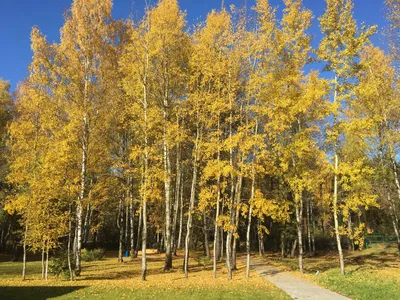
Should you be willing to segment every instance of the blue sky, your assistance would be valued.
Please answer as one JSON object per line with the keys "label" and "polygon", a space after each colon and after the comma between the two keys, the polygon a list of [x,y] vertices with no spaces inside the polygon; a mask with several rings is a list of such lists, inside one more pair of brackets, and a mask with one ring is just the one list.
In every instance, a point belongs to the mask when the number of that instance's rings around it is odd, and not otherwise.
{"label": "blue sky", "polygon": [[[72,0],[0,0],[0,77],[10,81],[13,90],[17,83],[24,79],[28,74],[27,68],[30,63],[32,55],[30,48],[30,32],[32,27],[37,25],[50,42],[59,41],[59,30],[63,24],[63,12],[71,6]],[[354,15],[358,22],[364,22],[369,25],[377,24],[381,30],[384,25],[384,0],[354,0],[355,6],[355,11]],[[187,20],[189,25],[204,20],[208,13],[214,8],[220,8],[221,0],[179,0],[181,8],[187,12]],[[323,14],[325,6],[325,0],[304,0],[304,5],[314,12],[314,25],[311,32],[316,38],[317,44],[319,35],[317,18]],[[113,18],[127,18],[131,12],[132,0],[114,0]],[[146,0],[134,0],[134,10],[141,14]],[[244,4],[246,0],[225,0],[226,5],[234,4],[239,6]],[[270,0],[271,5],[283,8],[283,0]],[[375,44],[380,45],[382,39],[379,34],[372,39]],[[248,6],[253,6],[256,0],[247,0]]]}

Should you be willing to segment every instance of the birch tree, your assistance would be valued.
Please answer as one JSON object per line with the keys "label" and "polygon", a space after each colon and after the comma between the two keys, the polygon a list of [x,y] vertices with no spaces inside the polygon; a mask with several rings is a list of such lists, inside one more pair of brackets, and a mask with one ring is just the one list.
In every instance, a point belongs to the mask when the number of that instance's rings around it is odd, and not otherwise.
{"label": "birch tree", "polygon": [[76,275],[80,275],[81,267],[81,262],[80,258],[83,238],[83,220],[85,203],[88,193],[88,178],[96,166],[96,162],[91,157],[94,153],[98,154],[102,146],[103,128],[101,128],[108,109],[107,100],[107,82],[104,75],[107,55],[110,51],[112,39],[110,33],[112,20],[111,15],[112,2],[93,0],[87,1],[75,0],[69,12],[66,16],[65,24],[61,30],[61,41],[57,57],[59,69],[58,73],[61,82],[57,93],[65,104],[65,110],[68,120],[68,127],[74,139],[74,149],[80,158],[76,163],[80,169],[80,187],[76,202]]}
{"label": "birch tree", "polygon": [[332,198],[335,233],[340,263],[340,272],[344,276],[344,261],[339,229],[338,193],[339,187],[339,180],[338,176],[339,162],[340,138],[341,134],[340,126],[344,102],[352,100],[352,89],[351,80],[354,76],[354,72],[356,64],[356,59],[359,55],[362,46],[368,42],[369,38],[375,31],[376,27],[363,27],[360,31],[353,16],[353,1],[349,0],[326,0],[327,7],[325,13],[319,20],[323,38],[319,47],[318,53],[321,60],[326,63],[326,70],[330,71],[333,78],[331,82],[331,92],[333,96],[333,122],[329,132],[329,138],[327,142],[331,145],[333,153],[333,163],[334,185]]}

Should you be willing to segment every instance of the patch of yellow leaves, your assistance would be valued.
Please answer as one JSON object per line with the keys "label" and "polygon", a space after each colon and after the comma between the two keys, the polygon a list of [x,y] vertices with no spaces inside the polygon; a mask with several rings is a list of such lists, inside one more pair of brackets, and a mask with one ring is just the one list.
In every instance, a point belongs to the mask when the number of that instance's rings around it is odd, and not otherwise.
{"label": "patch of yellow leaves", "polygon": [[[140,280],[141,270],[141,257],[132,261],[125,257],[126,263],[118,263],[115,253],[107,253],[106,257],[103,261],[87,262],[83,262],[82,271],[82,275],[72,282],[64,279],[57,279],[51,275],[48,281],[41,280],[40,267],[40,262],[27,262],[27,280],[22,281],[19,273],[15,273],[13,277],[7,278],[0,278],[0,286],[97,286],[110,289],[119,287],[136,289],[150,289],[179,290],[195,288],[198,289],[211,289],[215,288],[228,289],[242,289],[255,288],[261,290],[276,290],[278,289],[255,272],[250,272],[250,277],[247,281],[245,277],[246,266],[239,257],[237,263],[238,270],[234,271],[232,280],[227,280],[227,272],[224,263],[219,264],[217,274],[217,278],[213,280],[212,271],[212,264],[205,266],[199,263],[197,259],[199,253],[193,254],[190,258],[189,279],[185,279],[182,269],[183,261],[183,252],[178,252],[178,257],[174,259],[173,263],[174,267],[170,272],[163,273],[164,259],[164,255],[152,253],[147,253],[148,261],[148,276],[146,281]],[[22,263],[15,263],[21,266],[22,271]],[[32,269],[36,270],[32,275]],[[4,263],[0,263],[0,268]],[[12,269],[18,270],[19,268]]]}

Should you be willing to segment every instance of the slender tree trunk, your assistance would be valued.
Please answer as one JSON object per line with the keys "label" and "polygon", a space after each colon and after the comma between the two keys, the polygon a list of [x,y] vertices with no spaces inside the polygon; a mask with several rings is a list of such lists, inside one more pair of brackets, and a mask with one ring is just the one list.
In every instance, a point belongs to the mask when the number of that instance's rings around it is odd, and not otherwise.
{"label": "slender tree trunk", "polygon": [[134,224],[135,220],[134,207],[133,199],[132,180],[134,179],[130,178],[129,183],[129,205],[130,225],[130,257],[133,258],[135,257],[135,253],[134,234]]}
{"label": "slender tree trunk", "polygon": [[312,254],[314,257],[316,253],[315,242],[315,221],[313,209],[313,201],[314,200],[310,199],[310,210],[311,226],[311,230],[312,248]]}
{"label": "slender tree trunk", "polygon": [[[88,157],[89,133],[89,124],[88,115],[85,113],[83,120],[82,148],[81,178],[81,185],[78,199],[77,203],[76,216],[76,230],[77,234],[76,239],[76,256],[75,275],[79,277],[81,270],[81,260],[82,238],[82,228],[83,206],[82,202],[84,198],[86,188],[87,164]],[[87,81],[85,78],[85,99],[87,99]]]}
{"label": "slender tree trunk", "polygon": [[147,270],[146,249],[147,251],[147,208],[146,197],[143,198],[142,209],[143,213],[142,220],[143,221],[142,228],[142,280],[146,280]]}
{"label": "slender tree trunk", "polygon": [[72,226],[72,222],[71,218],[72,212],[72,207],[70,204],[69,209],[69,225],[68,242],[67,255],[69,272],[70,280],[73,281],[73,274],[71,262],[71,244]]}
{"label": "slender tree trunk", "polygon": [[230,229],[227,234],[226,243],[226,263],[228,274],[228,278],[229,280],[232,279],[232,256],[231,251],[232,253],[232,241],[233,231],[234,230]]}
{"label": "slender tree trunk", "polygon": [[139,256],[138,255],[139,250],[140,246],[140,239],[142,231],[142,204],[139,209],[138,227],[136,243],[135,257]]}
{"label": "slender tree trunk", "polygon": [[72,248],[73,254],[73,256],[76,261],[77,245],[77,230],[76,225],[74,231],[73,244]]}
{"label": "slender tree trunk", "polygon": [[333,207],[334,219],[335,233],[340,264],[340,274],[343,275],[345,274],[344,265],[344,260],[342,247],[341,242],[339,229],[338,214],[338,174],[337,176],[338,168],[338,155],[339,154],[335,153],[335,167],[334,184],[334,188]]}
{"label": "slender tree trunk", "polygon": [[258,234],[259,250],[259,256],[262,257],[264,256],[264,244],[263,235],[261,227],[261,222],[262,221],[258,220]]}
{"label": "slender tree trunk", "polygon": [[[400,251],[400,240],[398,228],[398,220],[395,207],[394,202],[391,198],[390,200],[390,204],[392,213],[392,222],[395,229],[395,233],[398,240],[398,247]],[[398,197],[400,201],[400,184],[398,176],[396,160],[393,158],[391,160],[392,161],[392,165],[394,180],[398,196]],[[387,193],[390,194],[390,192]]]}
{"label": "slender tree trunk", "polygon": [[206,214],[207,213],[203,212],[203,224],[204,242],[205,254],[208,260],[209,258],[210,260],[210,252],[208,236],[208,232],[207,223]]}
{"label": "slender tree trunk", "polygon": [[97,244],[97,240],[98,232],[97,229],[93,234],[93,249],[96,249]]}
{"label": "slender tree trunk", "polygon": [[389,207],[390,214],[394,231],[397,239],[398,245],[400,245],[400,238],[398,226],[398,221],[396,215],[395,209],[394,208],[393,201],[391,197],[390,191],[388,189],[387,196]]}
{"label": "slender tree trunk", "polygon": [[42,251],[41,256],[41,262],[42,272],[41,279],[43,280],[45,277],[45,241],[43,241]]}
{"label": "slender tree trunk", "polygon": [[0,243],[0,253],[4,252],[3,251],[3,249],[4,241],[3,243],[4,239],[4,231],[2,228],[1,232]]}
{"label": "slender tree trunk", "polygon": [[[85,217],[84,221],[83,232],[84,232],[83,237],[83,244],[86,244],[88,240],[89,226],[89,220],[91,212],[90,204],[88,203],[87,205]],[[91,196],[87,197],[90,198],[90,197]]]}
{"label": "slender tree trunk", "polygon": [[185,278],[188,278],[189,251],[191,234],[192,222],[192,216],[194,209],[195,195],[197,180],[198,157],[199,146],[200,136],[200,131],[199,124],[197,124],[197,129],[196,140],[194,149],[193,172],[190,198],[188,216],[187,224],[187,228],[185,241],[185,245],[184,266]]}
{"label": "slender tree trunk", "polygon": [[160,243],[161,245],[160,238],[160,234],[158,231],[156,234],[157,250],[157,254],[160,254],[161,252],[161,248]]}
{"label": "slender tree trunk", "polygon": [[166,244],[165,237],[165,230],[164,230],[161,235],[160,248],[159,252],[162,253],[165,251],[165,242]]}
{"label": "slender tree trunk", "polygon": [[144,161],[143,176],[142,199],[142,254],[142,274],[141,278],[143,281],[146,280],[147,272],[147,258],[146,254],[147,246],[147,199],[148,179],[149,159],[150,161],[149,152],[149,141],[148,132],[149,128],[148,115],[148,108],[149,104],[148,99],[148,74],[150,70],[149,63],[150,65],[150,60],[149,47],[150,43],[149,39],[150,31],[150,25],[149,21],[146,25],[146,32],[147,30],[145,49],[145,56],[144,67],[145,71],[143,77],[143,107],[144,129],[144,138],[143,142],[144,146]]}
{"label": "slender tree trunk", "polygon": [[[218,224],[220,215],[221,187],[220,183],[221,177],[218,173],[217,181],[216,210],[215,218],[214,235],[213,256],[213,278],[216,278],[217,266],[217,262],[219,254],[219,228]],[[217,158],[217,162],[219,165],[220,159],[220,149],[218,144]],[[220,115],[218,115],[218,124],[217,129],[219,133],[220,130]],[[221,236],[223,241],[223,233]]]}
{"label": "slender tree trunk", "polygon": [[[172,233],[172,251],[176,256],[177,244],[176,236],[179,204],[180,193],[181,187],[180,188],[181,183],[181,166],[180,159],[181,153],[180,144],[178,143],[176,152],[176,174],[175,191],[175,195],[174,212],[173,216]],[[177,121],[179,127],[179,118]]]}
{"label": "slender tree trunk", "polygon": [[[220,255],[219,260],[222,262],[224,258],[224,252],[225,254],[224,247],[224,240],[225,242],[224,234],[224,230],[221,226],[220,231]],[[224,200],[222,199],[221,211],[221,215],[224,215]]]}
{"label": "slender tree trunk", "polygon": [[283,229],[281,232],[280,240],[281,252],[281,259],[283,260],[285,257],[285,233]]}
{"label": "slender tree trunk", "polygon": [[[234,231],[233,228],[232,228],[227,231],[226,244],[226,263],[228,274],[228,280],[232,279],[232,240]],[[235,216],[233,208],[234,202],[234,180],[233,173],[231,173],[231,178],[232,182],[231,187],[231,196],[229,210],[230,220],[230,224],[231,228],[235,224],[234,219]],[[232,153],[231,156],[231,163],[233,166],[232,157]]]}
{"label": "slender tree trunk", "polygon": [[349,238],[349,243],[348,247],[349,251],[354,251],[354,241],[352,236],[353,234],[352,223],[351,212],[349,212],[348,221]]}
{"label": "slender tree trunk", "polygon": [[292,245],[291,254],[290,252],[290,257],[292,260],[295,256],[295,252],[297,247],[298,239],[295,239]]}
{"label": "slender tree trunk", "polygon": [[[235,214],[233,213],[234,199],[234,188],[235,190],[234,184],[235,180],[233,172],[233,148],[230,146],[229,150],[230,164],[232,170],[230,174],[231,180],[231,188],[230,203],[229,210],[230,222],[230,226],[233,226],[235,222],[234,221]],[[232,239],[234,231],[232,228],[227,232],[226,245],[226,262],[228,273],[228,279],[232,279]],[[229,134],[229,140],[231,146],[232,144],[233,127],[233,105],[230,93],[231,93],[231,83],[230,79],[231,75],[229,71],[228,91],[228,95],[230,107],[230,111]]]}
{"label": "slender tree trunk", "polygon": [[303,267],[303,238],[302,234],[303,216],[303,198],[301,194],[300,195],[298,200],[295,205],[296,212],[297,230],[298,239],[299,251],[299,255],[298,259],[299,263],[299,269],[302,274],[304,272]]}
{"label": "slender tree trunk", "polygon": [[189,207],[188,217],[187,224],[187,228],[185,240],[185,247],[184,266],[185,278],[188,278],[188,268],[190,240],[191,236],[192,220],[192,215],[194,210],[195,192],[195,188],[197,180],[197,162],[195,162],[193,168],[193,176],[191,189],[191,193]]}
{"label": "slender tree trunk", "polygon": [[8,238],[10,234],[11,230],[11,221],[10,221],[7,228],[7,231],[4,235],[5,230],[2,230],[1,240],[0,251],[1,252],[5,252]]}
{"label": "slender tree trunk", "polygon": [[7,242],[10,235],[12,226],[11,221],[10,222],[10,223],[8,227],[7,232],[3,240],[3,246],[2,248],[4,252],[6,249]]}
{"label": "slender tree trunk", "polygon": [[45,278],[46,282],[48,280],[48,276],[49,262],[49,247],[47,243],[46,252],[46,265],[45,274]]}
{"label": "slender tree trunk", "polygon": [[123,202],[122,197],[119,202],[118,214],[117,219],[117,227],[119,230],[119,243],[118,258],[118,262],[121,263],[123,262],[123,245],[124,231],[123,227],[124,221],[123,206]]}
{"label": "slender tree trunk", "polygon": [[[220,178],[218,175],[217,182],[217,192],[216,207],[215,224],[214,235],[213,256],[213,278],[216,278],[217,266],[217,262],[219,255],[219,228],[218,223],[220,212],[220,193],[221,195],[220,186]],[[218,162],[219,160],[219,150],[218,152]],[[223,236],[222,234],[222,238],[223,240]]]}
{"label": "slender tree trunk", "polygon": [[250,205],[248,219],[248,223],[246,237],[246,250],[247,254],[246,269],[246,276],[247,280],[249,278],[250,268],[251,250],[251,242],[250,238],[251,228],[251,220],[252,218],[253,206],[251,202]]}
{"label": "slender tree trunk", "polygon": [[[240,209],[241,194],[242,188],[242,184],[243,178],[241,174],[238,179],[236,188],[235,197],[236,198],[235,202],[236,210],[235,221],[235,225],[236,231],[239,227]],[[233,241],[232,252],[232,270],[237,270],[237,266],[236,262],[237,254],[236,256],[237,250],[237,246],[238,240],[239,238],[234,237]],[[244,159],[242,159],[242,163],[244,163]]]}
{"label": "slender tree trunk", "polygon": [[391,158],[392,166],[393,173],[394,179],[395,184],[398,195],[399,201],[400,199],[400,184],[398,176],[397,168],[397,164],[394,158]]}
{"label": "slender tree trunk", "polygon": [[[181,245],[183,228],[183,213],[184,209],[183,202],[183,193],[184,185],[182,182],[181,186],[180,195],[180,205],[179,230],[177,246],[178,249],[181,249]],[[182,176],[183,178],[183,175]]]}
{"label": "slender tree trunk", "polygon": [[[125,216],[125,223],[124,234],[125,232],[124,239],[124,251],[125,253],[128,252],[129,246],[129,228],[130,230],[129,222],[130,218],[129,217],[129,203],[128,205],[126,198],[124,202]],[[129,191],[127,191],[127,199],[129,199]],[[126,255],[125,255],[126,257],[128,256]]]}
{"label": "slender tree trunk", "polygon": [[247,254],[246,269],[246,276],[247,280],[249,278],[250,270],[251,248],[251,242],[250,238],[251,228],[251,224],[253,208],[253,201],[255,194],[255,174],[254,165],[252,168],[252,175],[251,194],[249,204],[248,222],[247,226],[246,241],[246,250]]}
{"label": "slender tree trunk", "polygon": [[166,252],[165,259],[164,271],[169,271],[172,267],[172,256],[173,250],[171,234],[171,204],[172,206],[171,197],[171,164],[170,160],[169,147],[167,139],[168,116],[169,98],[169,83],[168,68],[166,63],[164,69],[164,78],[165,84],[164,88],[163,111],[163,149],[164,171],[164,180],[165,202],[165,248]]}
{"label": "slender tree trunk", "polygon": [[89,143],[89,116],[87,112],[87,108],[89,97],[89,83],[90,79],[89,68],[89,62],[86,57],[84,64],[84,91],[83,95],[84,105],[83,103],[84,114],[82,122],[82,135],[81,133],[82,145],[81,170],[80,177],[80,189],[77,203],[76,214],[76,256],[75,275],[79,277],[81,270],[81,259],[82,237],[83,200],[85,195],[86,186],[87,168],[88,157]]}
{"label": "slender tree trunk", "polygon": [[26,242],[28,231],[28,225],[26,225],[25,228],[24,236],[23,249],[23,265],[22,276],[22,280],[25,280],[26,278]]}
{"label": "slender tree trunk", "polygon": [[311,224],[310,207],[310,198],[311,197],[307,196],[306,206],[307,222],[307,233],[308,245],[308,249],[309,253],[312,253],[312,248],[311,231]]}
{"label": "slender tree trunk", "polygon": [[75,274],[76,276],[80,276],[81,269],[80,265],[81,263],[81,259],[82,237],[82,205],[79,201],[77,204],[76,213],[76,245],[75,260],[76,258],[75,267]]}
{"label": "slender tree trunk", "polygon": [[[342,248],[339,229],[338,212],[338,166],[339,162],[338,151],[338,140],[336,140],[334,147],[334,188],[333,203],[334,225],[335,233],[340,264],[340,271],[341,275],[345,274],[343,253]],[[337,77],[335,74],[335,82],[334,99],[334,103],[338,102],[337,101],[337,94],[338,86]],[[334,120],[334,126],[337,126],[337,120],[335,115]]]}
{"label": "slender tree trunk", "polygon": [[166,136],[164,136],[164,173],[165,179],[164,177],[165,200],[165,213],[166,211],[165,220],[165,245],[166,251],[165,260],[164,271],[169,271],[172,267],[172,255],[171,222],[171,171],[169,155],[169,151],[166,139]]}

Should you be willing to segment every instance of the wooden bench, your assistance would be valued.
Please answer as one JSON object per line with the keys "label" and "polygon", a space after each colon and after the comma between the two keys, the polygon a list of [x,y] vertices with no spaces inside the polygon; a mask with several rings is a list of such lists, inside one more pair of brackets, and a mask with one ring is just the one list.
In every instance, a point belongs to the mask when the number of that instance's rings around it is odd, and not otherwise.
{"label": "wooden bench", "polygon": [[373,244],[386,244],[386,247],[389,247],[389,244],[393,242],[397,242],[397,238],[393,236],[387,236],[384,234],[372,234],[370,235],[366,235],[364,239],[365,241],[365,247],[366,249],[370,248],[370,245]]}

